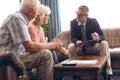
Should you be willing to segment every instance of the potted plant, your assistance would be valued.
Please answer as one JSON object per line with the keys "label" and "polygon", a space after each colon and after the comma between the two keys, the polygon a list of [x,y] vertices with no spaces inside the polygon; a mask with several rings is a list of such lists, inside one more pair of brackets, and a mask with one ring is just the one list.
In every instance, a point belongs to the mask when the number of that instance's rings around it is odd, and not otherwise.
{"label": "potted plant", "polygon": [[48,40],[48,32],[52,27],[53,25],[49,23],[45,24],[43,24],[42,27],[43,28],[46,39],[47,42]]}

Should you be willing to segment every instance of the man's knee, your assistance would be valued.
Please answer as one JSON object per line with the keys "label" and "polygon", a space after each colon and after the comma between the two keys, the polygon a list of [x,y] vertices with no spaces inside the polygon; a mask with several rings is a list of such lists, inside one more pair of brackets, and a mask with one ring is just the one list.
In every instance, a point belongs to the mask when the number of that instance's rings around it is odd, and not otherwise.
{"label": "man's knee", "polygon": [[100,45],[102,46],[100,47],[108,47],[108,42],[106,41],[101,41]]}
{"label": "man's knee", "polygon": [[42,54],[45,59],[52,58],[52,52],[49,50],[46,49],[39,52],[40,56]]}
{"label": "man's knee", "polygon": [[74,43],[70,43],[68,46],[68,50],[75,48],[75,44]]}

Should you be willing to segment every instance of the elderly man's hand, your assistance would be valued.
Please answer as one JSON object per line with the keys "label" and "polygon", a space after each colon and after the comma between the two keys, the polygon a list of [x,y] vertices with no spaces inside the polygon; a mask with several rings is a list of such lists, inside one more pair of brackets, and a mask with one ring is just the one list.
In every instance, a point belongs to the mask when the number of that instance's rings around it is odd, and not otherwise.
{"label": "elderly man's hand", "polygon": [[50,43],[54,44],[55,50],[56,51],[63,54],[67,54],[67,50],[64,48],[62,43],[58,40],[54,40]]}
{"label": "elderly man's hand", "polygon": [[62,42],[58,39],[54,39],[50,42]]}
{"label": "elderly man's hand", "polygon": [[63,47],[61,47],[54,50],[56,51],[63,54],[67,55],[68,54],[67,50]]}
{"label": "elderly man's hand", "polygon": [[63,45],[60,40],[56,39],[53,39],[53,40],[49,42],[49,43],[53,45],[54,48],[58,47],[63,46]]}

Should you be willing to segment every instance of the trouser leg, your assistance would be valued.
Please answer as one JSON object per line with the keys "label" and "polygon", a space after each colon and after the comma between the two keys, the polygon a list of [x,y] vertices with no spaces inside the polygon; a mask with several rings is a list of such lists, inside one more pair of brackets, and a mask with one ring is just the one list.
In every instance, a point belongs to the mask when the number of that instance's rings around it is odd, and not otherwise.
{"label": "trouser leg", "polygon": [[70,43],[68,46],[68,50],[69,52],[68,57],[70,58],[75,56],[79,56],[77,55],[82,54],[81,48],[77,47],[76,47],[74,43]]}
{"label": "trouser leg", "polygon": [[58,62],[58,58],[56,53],[53,49],[52,52],[52,54],[54,63],[52,64],[57,64]]}
{"label": "trouser leg", "polygon": [[100,44],[100,55],[106,55],[107,57],[107,74],[112,74],[111,61],[110,53],[109,50],[107,41],[102,41]]}
{"label": "trouser leg", "polygon": [[101,43],[97,43],[93,46],[89,47],[87,47],[87,53],[98,54],[98,52],[100,56],[101,55],[107,56],[107,74],[112,74],[111,61],[110,54],[107,41],[102,41]]}
{"label": "trouser leg", "polygon": [[24,62],[27,69],[37,68],[37,80],[53,80],[53,62],[52,53],[48,50],[43,50],[38,52],[30,54],[29,54],[25,56],[21,57],[21,60]]}
{"label": "trouser leg", "polygon": [[[97,43],[93,46],[87,47],[86,49],[86,53],[96,54],[103,55],[107,56],[107,74],[112,74],[111,61],[110,54],[107,41],[101,41],[101,43]],[[72,43],[70,44],[69,44],[68,48],[69,52],[68,57],[69,55],[69,58],[83,54],[82,53],[81,48],[77,47]]]}

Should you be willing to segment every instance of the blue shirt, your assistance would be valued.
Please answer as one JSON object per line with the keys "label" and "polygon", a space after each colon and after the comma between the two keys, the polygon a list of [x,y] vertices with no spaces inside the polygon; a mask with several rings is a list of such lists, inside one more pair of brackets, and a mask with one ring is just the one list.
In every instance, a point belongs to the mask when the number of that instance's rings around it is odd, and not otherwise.
{"label": "blue shirt", "polygon": [[28,25],[29,21],[25,15],[21,12],[17,12],[14,14],[12,14],[7,17],[1,26],[0,33],[0,51],[12,51],[20,55],[24,54],[26,51],[22,43],[28,41],[30,41],[31,40],[28,32]]}

